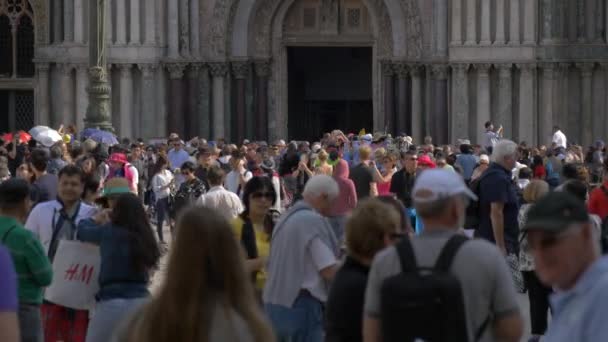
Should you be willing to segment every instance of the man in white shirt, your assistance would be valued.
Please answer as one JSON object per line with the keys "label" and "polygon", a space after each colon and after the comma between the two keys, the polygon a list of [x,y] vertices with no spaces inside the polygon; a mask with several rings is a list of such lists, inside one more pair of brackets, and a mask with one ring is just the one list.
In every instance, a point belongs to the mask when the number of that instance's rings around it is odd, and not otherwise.
{"label": "man in white shirt", "polygon": [[484,140],[482,145],[490,155],[492,152],[492,150],[496,143],[501,139],[503,131],[503,127],[501,126],[494,132],[494,127],[492,122],[488,121],[485,125],[486,132],[484,134]]}
{"label": "man in white shirt", "polygon": [[567,148],[567,139],[564,133],[560,130],[559,126],[554,126],[553,129],[554,133],[552,139],[552,143],[554,143],[559,147]]}
{"label": "man in white shirt", "polygon": [[205,194],[201,195],[197,203],[198,205],[216,210],[220,213],[226,216],[229,221],[237,217],[243,210],[243,206],[239,197],[234,193],[227,190],[222,186],[224,179],[224,172],[219,166],[212,166],[209,170],[207,176],[210,188]]}
{"label": "man in white shirt", "polygon": [[229,191],[241,196],[244,189],[246,183],[253,177],[251,172],[245,168],[245,157],[243,153],[237,150],[232,152],[232,157],[230,160],[230,162],[232,169],[227,175],[225,181],[225,188]]}

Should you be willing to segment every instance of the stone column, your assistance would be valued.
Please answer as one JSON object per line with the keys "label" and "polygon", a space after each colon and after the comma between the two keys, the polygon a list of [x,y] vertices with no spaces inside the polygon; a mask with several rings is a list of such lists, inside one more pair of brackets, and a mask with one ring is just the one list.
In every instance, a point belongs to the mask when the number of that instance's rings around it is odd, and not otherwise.
{"label": "stone column", "polygon": [[523,0],[524,6],[524,44],[529,45],[534,45],[536,42],[536,20],[537,0]]}
{"label": "stone column", "polygon": [[545,144],[549,143],[553,125],[553,112],[554,108],[553,103],[553,89],[555,85],[555,63],[542,63],[543,72],[542,93],[542,102],[541,113],[539,119],[539,144]]}
{"label": "stone column", "polygon": [[510,25],[509,40],[509,44],[514,45],[520,45],[520,0],[510,0],[510,20],[509,27]]}
{"label": "stone column", "polygon": [[590,146],[594,138],[593,133],[592,113],[593,109],[592,104],[592,89],[593,63],[576,63],[577,68],[579,68],[581,72],[581,100],[582,104],[581,127],[581,139],[582,146]]}
{"label": "stone column", "polygon": [[190,25],[189,21],[190,17],[188,4],[190,0],[179,0],[179,12],[180,44],[179,42],[180,49],[180,53],[183,57],[190,56]]}
{"label": "stone column", "polygon": [[141,43],[140,30],[140,0],[130,0],[130,17],[129,15],[130,23],[130,37],[129,42],[134,45],[138,45]]}
{"label": "stone column", "polygon": [[586,0],[585,7],[585,15],[586,33],[586,37],[588,42],[594,42],[595,26],[595,2],[599,0]]}
{"label": "stone column", "polygon": [[59,83],[61,91],[60,108],[60,112],[58,117],[53,120],[53,125],[58,126],[62,124],[67,125],[72,124],[74,120],[72,102],[72,77],[71,79],[72,71],[72,65],[68,64],[57,64],[58,69],[60,74],[60,79]]}
{"label": "stone column", "polygon": [[200,37],[199,16],[200,16],[199,9],[199,0],[191,0],[190,7],[190,45],[191,51],[193,56],[200,56]]}
{"label": "stone column", "polygon": [[481,32],[480,45],[487,45],[491,44],[491,0],[481,0]]}
{"label": "stone column", "polygon": [[[604,82],[604,88],[607,93],[608,91],[608,62],[601,62],[600,65],[603,72]],[[605,101],[604,108],[605,112],[603,114],[605,118],[604,125],[604,135],[608,134],[608,96],[605,96],[604,101]]]}
{"label": "stone column", "polygon": [[256,111],[256,126],[255,124],[256,139],[266,139],[268,135],[268,81],[270,76],[271,68],[270,61],[266,60],[260,60],[255,62],[255,72],[257,77],[256,96],[256,101],[257,106]]}
{"label": "stone column", "polygon": [[88,80],[87,65],[83,64],[77,64],[76,67],[76,94],[75,98],[76,104],[76,126],[79,132],[84,128],[86,111],[88,106],[88,101],[86,89],[87,88]]}
{"label": "stone column", "polygon": [[50,104],[49,97],[49,63],[36,63],[36,69],[38,73],[37,80],[36,96],[36,100],[37,108],[35,112],[35,123],[42,125],[51,125],[51,119],[49,115]]}
{"label": "stone column", "polygon": [[489,74],[489,70],[492,64],[474,64],[474,68],[476,69],[478,74],[477,85],[477,121],[475,125],[475,130],[477,133],[477,143],[482,144],[484,140],[484,124],[491,119],[490,79]]}
{"label": "stone column", "polygon": [[437,48],[437,52],[439,56],[447,56],[448,44],[448,24],[449,20],[448,15],[448,4],[447,0],[436,0],[437,9],[437,22],[435,23],[437,32],[436,39]]}
{"label": "stone column", "polygon": [[207,64],[202,64],[201,67],[200,77],[199,108],[199,114],[200,118],[199,123],[199,131],[202,137],[209,138],[210,136],[210,125],[211,121],[210,108],[210,102],[211,87],[209,75],[209,69]]}
{"label": "stone column", "polygon": [[167,124],[167,127],[170,133],[176,133],[183,135],[184,126],[183,125],[184,120],[183,83],[183,78],[186,65],[185,63],[170,63],[166,65],[169,72],[170,83],[169,109]]}
{"label": "stone column", "polygon": [[468,64],[456,64],[452,66],[453,70],[452,77],[452,107],[451,130],[451,140],[453,141],[457,139],[469,139],[469,106],[468,81],[467,74],[469,66]]}
{"label": "stone column", "polygon": [[586,0],[577,0],[577,33],[578,41],[581,42],[586,42],[586,38],[585,17],[585,4]]}
{"label": "stone column", "polygon": [[156,99],[155,92],[155,76],[157,68],[155,64],[150,63],[148,64],[137,64],[142,74],[142,105],[141,126],[142,136],[145,138],[149,138],[155,136],[155,127],[156,123],[155,110]]}
{"label": "stone column", "polygon": [[168,11],[167,16],[168,20],[167,25],[167,33],[168,55],[171,58],[175,58],[179,57],[179,21],[178,0],[167,1]]}
{"label": "stone column", "polygon": [[395,128],[395,119],[394,80],[394,70],[391,61],[383,61],[381,65],[383,75],[384,87],[384,127],[388,128],[388,131],[393,131],[393,128]]}
{"label": "stone column", "polygon": [[530,145],[534,145],[534,116],[535,112],[534,97],[534,76],[536,72],[536,64],[527,63],[525,64],[517,64],[517,66],[521,71],[519,94],[519,114],[517,122],[518,123],[517,132],[517,136],[520,142],[525,141]]}
{"label": "stone column", "polygon": [[555,35],[557,40],[563,43],[568,41],[568,34],[566,30],[567,22],[569,19],[567,15],[567,11],[566,9],[568,0],[557,0],[556,7],[555,12],[556,10],[555,27]]}
{"label": "stone column", "polygon": [[74,42],[82,44],[84,41],[84,20],[85,16],[83,4],[83,0],[74,0],[74,10],[73,17],[74,25],[73,29],[74,35]]}
{"label": "stone column", "polygon": [[[496,0],[496,36],[494,44],[500,45],[504,45],[506,42],[505,24],[506,20],[505,0]],[[516,0],[511,0],[512,3]],[[513,24],[513,21],[510,22]]]}
{"label": "stone column", "polygon": [[411,134],[417,144],[421,144],[424,135],[423,131],[422,122],[422,86],[421,77],[422,67],[417,64],[411,64],[410,67],[410,72],[412,80],[412,92],[411,96],[412,102],[411,112],[412,118],[412,123]]}
{"label": "stone column", "polygon": [[156,12],[155,1],[144,1],[145,11],[145,34],[144,43],[147,45],[154,45],[156,42]]}
{"label": "stone column", "polygon": [[[105,1],[105,7],[106,29],[106,39],[109,44],[112,44],[114,41],[114,37],[112,27],[113,29],[113,23],[115,20],[113,19],[112,4],[112,0],[109,0]],[[93,4],[89,4],[89,7],[95,7],[91,5]]]}
{"label": "stone column", "polygon": [[210,71],[212,78],[212,126],[213,124],[212,135],[213,139],[223,138],[226,134],[224,124],[225,119],[224,96],[224,80],[229,67],[226,62],[213,62],[209,64]]}
{"label": "stone column", "polygon": [[409,107],[408,100],[409,89],[408,84],[409,69],[406,63],[402,62],[397,62],[394,67],[398,78],[397,97],[397,108],[395,118],[395,133],[399,134],[403,132],[408,132],[410,130],[408,110]]}
{"label": "stone column", "polygon": [[557,80],[556,86],[554,90],[554,99],[556,103],[556,115],[554,115],[554,123],[562,127],[568,127],[568,97],[569,99],[568,86],[569,73],[570,63],[558,63],[558,67]]}
{"label": "stone column", "polygon": [[74,41],[74,0],[63,0],[63,8],[64,14],[63,12],[64,35],[64,42],[68,42],[70,43]]}
{"label": "stone column", "polygon": [[448,113],[448,103],[447,65],[434,65],[432,69],[434,80],[434,93],[435,101],[433,120],[433,131],[431,135],[435,139],[435,143],[445,144],[449,142],[448,131],[449,118]]}
{"label": "stone column", "polygon": [[466,13],[466,38],[465,45],[477,45],[477,0],[467,0]]}
{"label": "stone column", "polygon": [[504,137],[513,137],[512,123],[513,121],[512,106],[512,64],[502,64],[498,66],[499,70],[498,105],[498,114],[497,123],[503,126],[504,130]]}
{"label": "stone column", "polygon": [[198,95],[200,91],[200,71],[202,68],[202,63],[191,63],[188,73],[188,117],[186,121],[186,133],[191,137],[200,136],[199,126],[200,126],[199,120],[198,109]]}
{"label": "stone column", "polygon": [[542,39],[541,43],[546,44],[550,44],[554,42],[553,33],[554,20],[553,15],[553,2],[556,0],[542,0],[542,16],[543,24],[542,35]]}
{"label": "stone column", "polygon": [[460,45],[463,43],[462,28],[462,15],[463,9],[462,0],[452,0],[452,5],[451,30],[452,34],[451,41],[451,45]]}
{"label": "stone column", "polygon": [[64,15],[62,7],[62,1],[52,1],[53,7],[53,17],[57,20],[53,20],[53,37],[52,41],[55,43],[59,43],[63,42],[63,17]]}
{"label": "stone column", "polygon": [[236,137],[235,141],[240,143],[245,138],[246,108],[246,81],[249,74],[249,63],[245,61],[239,61],[237,62],[232,62],[232,70],[236,83]]}
{"label": "stone column", "polygon": [[595,20],[595,27],[594,42],[600,43],[604,42],[604,30],[607,29],[608,31],[608,26],[604,26],[606,25],[605,15],[607,10],[606,11],[604,7],[608,8],[608,4],[606,4],[606,1],[598,0],[596,1]]}
{"label": "stone column", "polygon": [[126,1],[115,0],[114,3],[116,7],[115,22],[115,29],[116,33],[115,42],[118,45],[123,45],[127,43],[126,38],[127,29],[126,24]]}
{"label": "stone column", "polygon": [[132,125],[133,119],[133,87],[132,64],[117,64],[120,72],[119,91],[120,112],[119,123],[120,123],[119,132],[119,137],[131,137],[133,133],[133,129]]}

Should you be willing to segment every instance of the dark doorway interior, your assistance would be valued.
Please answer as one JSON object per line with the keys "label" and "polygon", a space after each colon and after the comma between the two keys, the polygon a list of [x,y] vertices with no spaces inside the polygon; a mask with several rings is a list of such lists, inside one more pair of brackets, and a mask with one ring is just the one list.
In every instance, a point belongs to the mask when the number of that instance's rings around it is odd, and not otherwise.
{"label": "dark doorway interior", "polygon": [[370,132],[373,127],[372,74],[372,47],[288,47],[289,102],[288,126],[290,139],[314,141],[320,139],[323,133],[338,129],[348,132],[357,132],[363,128]]}

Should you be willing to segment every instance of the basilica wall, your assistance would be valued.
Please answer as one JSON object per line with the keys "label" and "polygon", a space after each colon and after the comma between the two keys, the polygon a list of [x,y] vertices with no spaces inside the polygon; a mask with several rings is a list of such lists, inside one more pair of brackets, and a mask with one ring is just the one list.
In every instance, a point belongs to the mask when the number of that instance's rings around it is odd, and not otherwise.
{"label": "basilica wall", "polygon": [[[440,144],[462,138],[479,141],[486,120],[505,126],[505,135],[534,144],[547,142],[554,124],[561,126],[571,141],[587,144],[608,134],[608,7],[605,0],[234,0],[105,0],[106,14],[108,66],[111,81],[112,121],[120,136],[161,137],[174,130],[187,137],[198,135],[213,138],[288,138],[289,109],[288,104],[287,48],[291,46],[367,46],[372,48],[373,129],[408,133],[418,140],[429,134]],[[30,78],[0,77],[0,88],[32,87],[35,99],[35,122],[54,125],[76,123],[82,128],[86,105],[89,0],[30,0],[34,22],[36,74]],[[9,5],[23,0],[0,0],[0,6],[7,14]]]}

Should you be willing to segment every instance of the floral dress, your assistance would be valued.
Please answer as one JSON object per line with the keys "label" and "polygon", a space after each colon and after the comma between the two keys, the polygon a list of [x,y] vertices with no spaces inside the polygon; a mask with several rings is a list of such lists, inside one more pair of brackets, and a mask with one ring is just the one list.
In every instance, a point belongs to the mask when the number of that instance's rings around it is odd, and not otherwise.
{"label": "floral dress", "polygon": [[529,248],[527,238],[521,232],[527,221],[527,215],[528,211],[532,205],[530,204],[525,204],[521,206],[518,215],[518,220],[520,231],[520,240],[519,267],[520,271],[525,272],[534,271],[535,267],[534,260],[532,256],[529,252]]}

